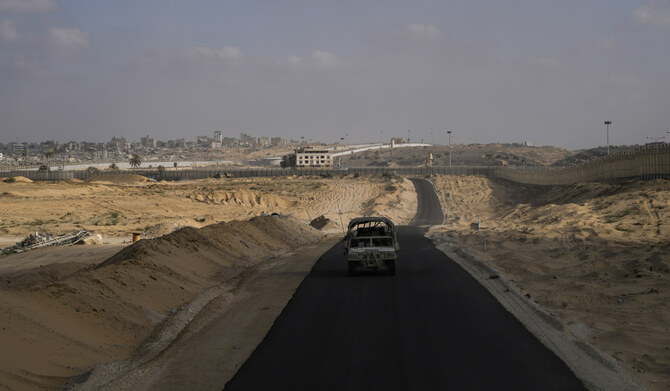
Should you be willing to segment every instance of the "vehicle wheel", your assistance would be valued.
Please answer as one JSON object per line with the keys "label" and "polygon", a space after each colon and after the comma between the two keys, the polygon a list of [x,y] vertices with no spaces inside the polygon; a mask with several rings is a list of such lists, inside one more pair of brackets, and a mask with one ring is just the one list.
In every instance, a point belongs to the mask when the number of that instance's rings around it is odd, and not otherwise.
{"label": "vehicle wheel", "polygon": [[388,262],[388,273],[393,276],[396,275],[396,262],[395,260]]}

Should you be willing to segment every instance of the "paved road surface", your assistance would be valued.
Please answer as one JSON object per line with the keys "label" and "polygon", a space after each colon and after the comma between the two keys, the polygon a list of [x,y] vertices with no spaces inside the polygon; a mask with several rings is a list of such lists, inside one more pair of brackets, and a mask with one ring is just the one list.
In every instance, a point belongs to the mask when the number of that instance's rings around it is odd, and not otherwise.
{"label": "paved road surface", "polygon": [[[400,227],[399,238],[401,248],[397,276],[369,275],[348,277],[340,243],[324,255],[298,289],[263,341],[227,385],[224,390],[550,390],[577,390],[584,389],[565,364],[542,345],[479,284],[423,237],[424,229],[416,226]],[[429,184],[420,179],[414,183],[420,196],[416,224],[426,224],[443,215],[429,199],[438,200]]]}

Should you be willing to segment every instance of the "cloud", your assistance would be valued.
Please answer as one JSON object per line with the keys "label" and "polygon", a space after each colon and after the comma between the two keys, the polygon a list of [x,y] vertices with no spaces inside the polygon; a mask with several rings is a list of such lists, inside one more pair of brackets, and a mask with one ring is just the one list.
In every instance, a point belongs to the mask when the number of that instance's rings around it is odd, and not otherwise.
{"label": "cloud", "polygon": [[0,12],[24,13],[39,12],[45,12],[52,11],[58,8],[58,4],[53,0],[0,0]]}
{"label": "cloud", "polygon": [[90,40],[87,34],[76,28],[52,28],[49,32],[49,38],[51,42],[59,46],[68,47],[85,47],[90,44]]}
{"label": "cloud", "polygon": [[637,8],[632,15],[632,23],[639,25],[657,27],[670,27],[670,0],[651,0],[650,2]]}
{"label": "cloud", "polygon": [[18,41],[21,37],[16,28],[16,23],[8,19],[5,19],[0,22],[0,40],[5,42],[10,43]]}
{"label": "cloud", "polygon": [[334,55],[328,52],[320,50],[317,50],[312,53],[312,57],[315,62],[316,67],[322,69],[330,69],[338,67],[340,63],[339,59]]}
{"label": "cloud", "polygon": [[433,39],[437,38],[441,35],[441,31],[436,27],[430,24],[411,24],[407,26],[407,30],[413,35],[422,38]]}
{"label": "cloud", "polygon": [[230,46],[225,46],[221,48],[212,48],[200,46],[192,46],[184,49],[179,53],[179,57],[190,60],[239,60],[243,57],[243,53],[239,48]]}

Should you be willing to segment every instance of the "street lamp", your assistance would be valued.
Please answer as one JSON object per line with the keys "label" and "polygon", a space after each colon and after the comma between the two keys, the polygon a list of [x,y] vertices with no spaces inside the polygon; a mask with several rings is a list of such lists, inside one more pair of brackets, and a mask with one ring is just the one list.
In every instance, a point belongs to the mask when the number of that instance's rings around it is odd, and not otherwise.
{"label": "street lamp", "polygon": [[451,137],[452,131],[447,131],[448,135],[449,151],[449,165],[450,169],[452,167],[451,152]]}
{"label": "street lamp", "polygon": [[603,122],[606,126],[607,132],[607,153],[608,157],[610,155],[609,138],[609,127],[612,123],[612,121],[607,120]]}

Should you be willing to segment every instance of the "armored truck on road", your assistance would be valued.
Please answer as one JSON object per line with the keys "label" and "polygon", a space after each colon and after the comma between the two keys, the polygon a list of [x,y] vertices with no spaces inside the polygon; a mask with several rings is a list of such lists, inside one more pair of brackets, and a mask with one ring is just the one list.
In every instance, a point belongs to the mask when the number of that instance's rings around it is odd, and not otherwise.
{"label": "armored truck on road", "polygon": [[396,271],[398,245],[394,223],[389,219],[385,217],[359,217],[350,221],[344,241],[344,245],[345,253],[348,265],[348,271],[349,275],[354,275],[360,271],[385,271],[394,276]]}

